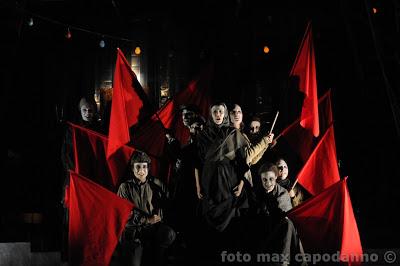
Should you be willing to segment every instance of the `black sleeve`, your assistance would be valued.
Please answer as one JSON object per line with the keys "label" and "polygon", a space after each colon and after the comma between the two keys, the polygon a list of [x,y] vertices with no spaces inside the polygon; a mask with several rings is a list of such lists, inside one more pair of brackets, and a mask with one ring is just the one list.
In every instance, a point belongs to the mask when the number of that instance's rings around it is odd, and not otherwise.
{"label": "black sleeve", "polygon": [[246,161],[244,153],[244,148],[242,147],[236,151],[235,162],[235,166],[237,174],[238,172],[238,177],[243,180],[246,181],[246,179],[244,175],[250,168]]}
{"label": "black sleeve", "polygon": [[172,161],[176,161],[177,159],[181,159],[182,155],[181,146],[180,142],[176,139],[175,139],[170,143],[169,144],[167,140],[166,143],[166,153],[168,158]]}
{"label": "black sleeve", "polygon": [[64,170],[67,172],[72,169],[72,171],[75,167],[74,160],[73,141],[72,133],[72,129],[69,126],[66,128],[66,132],[63,141],[61,149],[61,160]]}

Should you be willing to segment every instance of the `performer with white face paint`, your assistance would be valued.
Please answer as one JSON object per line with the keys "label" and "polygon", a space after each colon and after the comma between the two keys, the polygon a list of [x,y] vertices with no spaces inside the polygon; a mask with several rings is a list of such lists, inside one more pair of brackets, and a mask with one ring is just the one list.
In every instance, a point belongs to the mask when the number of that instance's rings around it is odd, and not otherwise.
{"label": "performer with white face paint", "polygon": [[245,163],[244,148],[246,145],[246,141],[240,131],[234,128],[229,126],[228,112],[225,103],[218,103],[211,106],[210,111],[210,116],[206,126],[199,134],[197,138],[198,151],[202,167],[201,172],[196,176],[197,193],[201,203],[201,215],[209,226],[221,232],[225,230],[229,224],[232,218],[238,216],[242,208],[247,208],[247,200],[246,195],[242,192],[244,173],[249,169]]}
{"label": "performer with white face paint", "polygon": [[81,117],[83,121],[90,123],[93,121],[95,112],[95,106],[89,102],[84,98],[82,98],[80,102],[79,107],[81,113]]}
{"label": "performer with white face paint", "polygon": [[278,174],[277,179],[277,183],[283,187],[288,191],[291,198],[293,207],[297,206],[304,201],[307,195],[306,194],[305,190],[299,184],[295,184],[294,188],[293,185],[292,181],[289,177],[289,168],[287,162],[282,158],[278,158],[275,163],[277,166],[279,171]]}
{"label": "performer with white face paint", "polygon": [[[62,246],[61,257],[62,261],[66,261],[68,252],[67,253],[68,243],[68,223],[69,218],[68,209],[66,205],[65,198],[65,191],[69,184],[69,170],[74,169],[75,165],[73,142],[72,131],[70,127],[66,124],[66,130],[61,147],[61,161],[63,168],[63,184],[61,196],[61,204],[63,208],[63,230],[62,234],[63,240]],[[78,106],[79,115],[77,121],[73,121],[78,125],[100,133],[105,133],[102,129],[101,123],[97,120],[96,105],[93,99],[82,97],[79,102]]]}
{"label": "performer with white face paint", "polygon": [[176,237],[176,232],[163,221],[164,209],[165,204],[168,199],[168,191],[163,182],[156,178],[149,175],[149,169],[151,161],[146,153],[139,151],[135,151],[132,156],[130,162],[131,170],[133,177],[122,183],[119,188],[117,193],[120,197],[131,201],[135,206],[121,238],[122,257],[124,261],[124,265],[140,266],[142,261],[142,256],[145,249],[149,250],[153,260],[153,265],[165,265],[165,255],[166,250],[174,241]]}
{"label": "performer with white face paint", "polygon": [[291,220],[286,216],[286,212],[290,211],[292,208],[291,200],[288,191],[277,183],[279,171],[278,167],[274,164],[270,163],[266,163],[261,166],[259,170],[259,176],[262,186],[255,191],[255,215],[251,220],[250,233],[251,245],[255,246],[257,250],[262,250],[263,252],[272,254],[274,253],[282,255],[278,265],[306,265],[302,260],[304,253],[302,246],[295,227]]}

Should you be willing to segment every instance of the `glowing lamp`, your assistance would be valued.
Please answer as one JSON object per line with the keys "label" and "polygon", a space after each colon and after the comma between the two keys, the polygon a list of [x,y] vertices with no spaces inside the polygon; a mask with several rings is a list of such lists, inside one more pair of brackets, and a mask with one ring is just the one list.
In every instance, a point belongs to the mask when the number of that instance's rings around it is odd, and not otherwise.
{"label": "glowing lamp", "polygon": [[138,46],[137,46],[134,51],[134,52],[136,55],[140,55],[141,53],[141,48]]}

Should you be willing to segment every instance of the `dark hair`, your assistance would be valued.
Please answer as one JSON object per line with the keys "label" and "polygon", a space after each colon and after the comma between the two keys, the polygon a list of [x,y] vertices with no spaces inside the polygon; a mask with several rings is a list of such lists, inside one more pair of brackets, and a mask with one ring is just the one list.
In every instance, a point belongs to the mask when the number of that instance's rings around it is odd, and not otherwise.
{"label": "dark hair", "polygon": [[146,163],[150,164],[151,163],[151,159],[150,158],[145,152],[136,150],[137,151],[134,151],[131,157],[130,161],[130,165],[133,166],[135,162],[136,163]]}
{"label": "dark hair", "polygon": [[184,112],[182,111],[185,110],[191,111],[197,114],[201,113],[200,112],[200,111],[199,107],[193,104],[189,104],[187,105],[182,104],[179,108],[180,112]]}
{"label": "dark hair", "polygon": [[260,167],[260,168],[258,172],[259,176],[260,175],[263,173],[270,171],[274,172],[276,177],[278,176],[279,172],[278,167],[274,164],[269,162],[264,164]]}
{"label": "dark hair", "polygon": [[253,115],[249,121],[251,123],[253,121],[258,121],[261,125],[261,118],[259,116],[255,115],[254,116]]}
{"label": "dark hair", "polygon": [[275,164],[278,164],[279,161],[284,161],[287,165],[287,161],[282,157],[277,157],[275,160]]}
{"label": "dark hair", "polygon": [[202,125],[203,125],[207,122],[206,121],[201,115],[199,115],[194,118],[193,119],[191,122],[191,124],[198,123]]}
{"label": "dark hair", "polygon": [[[233,110],[236,107],[234,106],[238,106],[241,110],[243,117],[244,117],[243,113],[243,109],[242,108],[239,104],[235,103],[231,104],[229,104],[228,107],[228,113],[229,111],[228,117],[229,115],[229,121],[231,125],[232,123],[232,121],[230,119],[230,114]],[[245,125],[242,119],[242,122],[240,124],[240,130],[242,131],[244,129]]]}

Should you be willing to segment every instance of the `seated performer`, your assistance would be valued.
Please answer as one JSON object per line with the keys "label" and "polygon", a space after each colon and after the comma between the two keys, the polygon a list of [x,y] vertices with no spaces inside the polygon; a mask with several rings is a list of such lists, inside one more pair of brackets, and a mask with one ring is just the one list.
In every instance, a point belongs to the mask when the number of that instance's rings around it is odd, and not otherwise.
{"label": "seated performer", "polygon": [[277,183],[288,191],[291,198],[292,203],[293,207],[297,207],[300,203],[304,201],[305,194],[306,194],[303,188],[298,184],[296,184],[293,188],[292,180],[288,177],[289,175],[289,170],[288,166],[286,162],[283,158],[279,158],[276,160],[276,164],[278,168],[278,174]]}
{"label": "seated performer", "polygon": [[302,247],[295,228],[291,220],[286,216],[286,212],[293,208],[292,206],[288,191],[278,184],[276,182],[278,174],[278,169],[276,165],[268,163],[261,166],[259,172],[263,189],[258,190],[253,200],[254,206],[254,212],[253,229],[251,243],[253,248],[262,253],[271,253],[282,254],[282,258],[281,265],[296,264],[298,259],[295,260],[295,255],[303,253]]}
{"label": "seated performer", "polygon": [[135,206],[121,238],[121,246],[123,265],[129,265],[140,266],[142,261],[142,255],[145,254],[144,258],[155,260],[149,265],[164,265],[165,261],[165,251],[174,241],[176,237],[175,230],[163,223],[163,213],[168,197],[168,192],[164,184],[158,179],[147,175],[151,161],[146,153],[139,151],[135,151],[132,156],[130,162],[131,169],[134,176],[120,185],[117,194],[121,197],[133,202]]}

